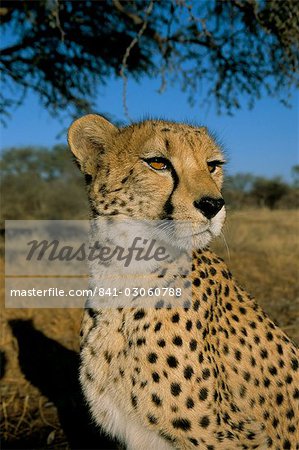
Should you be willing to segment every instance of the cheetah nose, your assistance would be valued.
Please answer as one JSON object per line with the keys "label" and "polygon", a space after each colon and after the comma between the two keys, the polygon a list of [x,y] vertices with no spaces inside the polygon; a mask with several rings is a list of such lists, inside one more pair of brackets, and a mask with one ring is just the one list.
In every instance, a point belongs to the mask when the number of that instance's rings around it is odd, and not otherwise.
{"label": "cheetah nose", "polygon": [[210,219],[214,217],[221,209],[223,206],[225,202],[224,202],[223,198],[204,197],[199,200],[194,201],[193,205],[194,204],[195,208],[199,209],[206,218]]}

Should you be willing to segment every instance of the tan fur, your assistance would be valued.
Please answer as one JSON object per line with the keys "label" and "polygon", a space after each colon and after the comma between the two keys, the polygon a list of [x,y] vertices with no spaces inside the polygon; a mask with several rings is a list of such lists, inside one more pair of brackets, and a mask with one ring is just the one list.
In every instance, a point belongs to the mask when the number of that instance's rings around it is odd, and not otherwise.
{"label": "tan fur", "polygon": [[[160,154],[170,159],[179,177],[179,183],[172,196],[172,219],[190,222],[195,231],[209,229],[193,239],[193,243],[199,250],[193,251],[192,284],[192,307],[174,309],[138,308],[86,310],[82,326],[82,360],[80,378],[85,395],[96,423],[106,431],[126,444],[128,449],[203,449],[207,450],[252,449],[299,449],[299,385],[298,352],[295,346],[250,297],[235,282],[223,261],[205,248],[211,237],[220,231],[224,218],[224,208],[209,221],[194,206],[193,201],[206,196],[219,198],[223,177],[221,167],[213,175],[208,171],[207,161],[223,158],[220,149],[205,129],[163,121],[148,121],[119,130],[100,116],[90,115],[74,123],[70,129],[69,142],[83,172],[93,177],[89,182],[89,196],[94,213],[110,217],[125,217],[151,219],[160,219],[164,206],[173,188],[173,180],[168,173],[158,173],[146,166],[140,157]],[[166,278],[174,276],[175,266],[169,266],[165,277],[155,279],[156,285],[162,286]]]}

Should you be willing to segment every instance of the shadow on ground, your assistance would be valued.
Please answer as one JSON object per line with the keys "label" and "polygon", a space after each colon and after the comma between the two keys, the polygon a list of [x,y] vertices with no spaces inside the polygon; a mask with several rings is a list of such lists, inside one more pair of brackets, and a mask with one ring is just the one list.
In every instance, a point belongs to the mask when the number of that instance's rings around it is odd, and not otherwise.
{"label": "shadow on ground", "polygon": [[6,355],[4,351],[0,350],[0,379],[4,377],[6,368],[7,360]]}
{"label": "shadow on ground", "polygon": [[[19,361],[20,367],[27,380],[39,389],[41,393],[54,403],[57,409],[60,422],[64,432],[72,449],[118,449],[119,445],[100,433],[93,425],[82,395],[78,379],[79,354],[66,348],[54,340],[47,337],[41,332],[34,328],[32,321],[28,320],[13,320],[9,322],[13,333],[18,342],[19,350]],[[2,441],[2,448],[32,448],[32,442],[10,443],[7,447]]]}

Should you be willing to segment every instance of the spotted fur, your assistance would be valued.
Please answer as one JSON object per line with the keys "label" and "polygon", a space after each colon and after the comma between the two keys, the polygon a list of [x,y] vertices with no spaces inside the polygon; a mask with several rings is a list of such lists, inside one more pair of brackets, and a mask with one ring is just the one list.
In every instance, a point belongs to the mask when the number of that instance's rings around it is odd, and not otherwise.
{"label": "spotted fur", "polygon": [[[118,129],[101,117],[91,115],[74,122],[69,133],[70,146],[83,172],[87,175],[89,196],[93,217],[106,216],[111,219],[115,216],[136,218],[185,220],[197,224],[193,244],[198,250],[193,250],[192,281],[192,305],[186,308],[162,308],[86,309],[81,334],[81,363],[80,380],[92,414],[97,424],[132,450],[143,449],[203,449],[208,450],[251,449],[299,449],[299,379],[298,352],[294,344],[269,318],[258,305],[236,282],[222,260],[205,248],[211,238],[220,232],[225,215],[224,207],[209,221],[194,205],[194,201],[203,197],[219,197],[222,181],[222,170],[219,166],[214,174],[208,171],[207,160],[223,158],[219,147],[204,128],[161,121],[149,121]],[[174,173],[160,174],[147,167],[140,158],[153,152],[165,155],[171,160]],[[156,285],[162,285],[166,275],[173,276],[171,267],[165,267],[163,275],[156,274]]]}

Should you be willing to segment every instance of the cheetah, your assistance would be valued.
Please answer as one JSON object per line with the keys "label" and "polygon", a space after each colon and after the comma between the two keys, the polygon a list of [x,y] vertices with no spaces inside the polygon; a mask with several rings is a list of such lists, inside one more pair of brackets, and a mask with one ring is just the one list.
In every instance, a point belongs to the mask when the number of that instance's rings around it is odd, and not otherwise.
{"label": "cheetah", "polygon": [[[221,193],[224,157],[220,147],[206,128],[160,120],[148,120],[119,129],[100,115],[87,115],[75,121],[70,127],[68,137],[69,146],[86,180],[92,219],[104,218],[111,221],[120,217],[133,219],[160,220],[172,227],[170,246],[183,245],[182,231],[175,228],[178,221],[192,223],[192,246],[185,245],[192,258],[191,272],[184,280],[192,285],[191,305],[165,308],[160,305],[114,308],[86,307],[81,332],[81,358],[80,381],[94,421],[105,432],[125,445],[128,450],[155,449],[159,450],[182,449],[226,450],[233,449],[299,449],[299,380],[298,351],[294,343],[276,326],[255,301],[237,284],[224,262],[207,248],[212,238],[220,233],[225,219],[225,205]],[[155,286],[162,286],[176,275],[177,266],[173,263],[164,268],[164,272],[152,271]]]}

